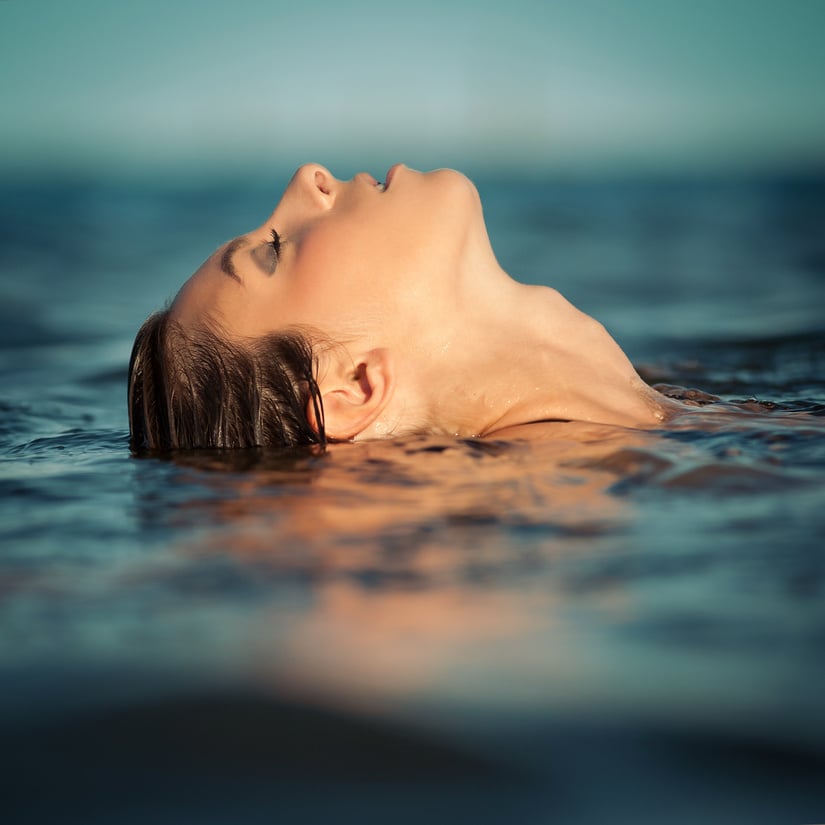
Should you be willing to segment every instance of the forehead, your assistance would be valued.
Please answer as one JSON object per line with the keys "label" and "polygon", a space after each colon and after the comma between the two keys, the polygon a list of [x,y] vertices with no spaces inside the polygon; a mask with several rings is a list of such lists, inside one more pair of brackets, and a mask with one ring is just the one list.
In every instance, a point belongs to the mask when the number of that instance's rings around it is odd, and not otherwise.
{"label": "forehead", "polygon": [[237,294],[243,287],[231,261],[231,255],[244,244],[244,238],[238,238],[218,248],[186,281],[176,295],[170,307],[171,316],[185,326],[208,317],[222,314],[222,308],[226,305],[232,303],[233,293]]}

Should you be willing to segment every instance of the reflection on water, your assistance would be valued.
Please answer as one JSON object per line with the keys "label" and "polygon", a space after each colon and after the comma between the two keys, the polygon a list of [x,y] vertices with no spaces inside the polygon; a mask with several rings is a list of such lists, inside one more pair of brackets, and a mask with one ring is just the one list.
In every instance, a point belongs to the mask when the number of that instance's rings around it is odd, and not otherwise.
{"label": "reflection on water", "polygon": [[[491,232],[502,259],[512,270],[553,284],[603,320],[628,347],[647,380],[694,403],[692,413],[660,433],[580,424],[546,424],[537,440],[481,441],[418,437],[392,442],[333,446],[326,452],[206,452],[136,460],[127,454],[123,377],[132,333],[141,319],[213,243],[272,194],[253,191],[206,199],[197,227],[183,225],[174,245],[165,233],[167,219],[198,200],[190,193],[49,188],[4,207],[4,299],[0,304],[0,508],[0,722],[7,758],[0,793],[21,821],[129,822],[151,820],[271,822],[274,810],[290,821],[414,822],[465,819],[496,822],[705,821],[819,821],[823,810],[825,576],[820,536],[825,535],[825,339],[821,326],[823,189],[581,186],[582,187],[482,186]],[[49,248],[29,249],[27,211],[63,214]]]}
{"label": "reflection on water", "polygon": [[[564,437],[540,444],[470,440],[460,442],[424,437],[404,441],[332,445],[323,457],[286,458],[286,468],[259,453],[257,464],[241,474],[216,473],[205,478],[211,493],[185,506],[205,509],[204,518],[232,526],[233,553],[278,552],[278,548],[300,546],[302,556],[341,546],[365,553],[385,552],[394,535],[408,545],[412,530],[417,548],[437,540],[442,531],[450,527],[536,529],[550,538],[555,534],[591,534],[620,517],[621,503],[605,493],[613,475],[594,469],[598,459],[614,453],[616,439],[623,444],[642,443],[648,434],[590,428],[593,441],[571,441]],[[183,464],[219,469],[222,459],[232,467],[235,456],[180,456]],[[273,548],[272,525],[277,524],[277,546]],[[589,470],[579,464],[590,460]]]}
{"label": "reflection on water", "polygon": [[[696,425],[661,433],[579,424],[548,424],[541,442],[462,442],[420,437],[397,442],[333,446],[326,455],[217,454],[177,456],[178,484],[193,496],[176,499],[170,522],[199,525],[171,547],[185,569],[170,574],[176,593],[229,588],[228,566],[244,587],[266,581],[278,597],[247,632],[253,677],[288,693],[367,712],[443,706],[458,714],[482,707],[513,710],[574,708],[587,714],[626,701],[633,712],[655,717],[702,706],[699,674],[712,684],[714,707],[702,707],[706,722],[737,728],[741,721],[729,714],[746,693],[762,706],[759,719],[747,719],[746,726],[776,733],[773,715],[783,704],[780,691],[753,690],[751,679],[767,684],[763,647],[781,642],[800,580],[817,592],[820,574],[794,572],[787,582],[755,579],[750,588],[794,587],[767,610],[754,592],[740,592],[751,566],[769,562],[770,577],[780,577],[790,558],[766,559],[780,548],[769,537],[787,535],[792,525],[770,523],[770,508],[809,509],[821,498],[819,470],[825,462],[825,426],[812,414],[741,413],[732,406],[724,412],[696,412]],[[675,670],[659,675],[651,691],[645,670],[617,667],[617,651],[630,662],[641,653],[639,645],[657,648],[655,658]],[[745,539],[750,545],[744,559],[724,553],[725,544]],[[793,723],[794,735],[809,738],[810,720],[801,715]],[[165,575],[149,569],[150,582],[163,585]],[[195,571],[210,570],[218,559],[218,572],[202,579]],[[816,693],[796,699],[817,706]],[[621,698],[614,693],[617,678],[624,681]]]}

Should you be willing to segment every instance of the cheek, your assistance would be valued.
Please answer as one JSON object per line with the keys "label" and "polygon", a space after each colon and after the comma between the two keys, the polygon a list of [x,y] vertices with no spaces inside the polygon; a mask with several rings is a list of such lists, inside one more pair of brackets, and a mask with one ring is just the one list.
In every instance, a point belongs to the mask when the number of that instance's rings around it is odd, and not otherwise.
{"label": "cheek", "polygon": [[357,269],[359,263],[366,263],[369,247],[355,232],[348,231],[347,226],[338,221],[335,225],[331,222],[325,226],[321,226],[303,236],[295,246],[294,271],[294,283],[303,291],[310,293],[336,294],[345,292],[348,284],[352,284],[353,274]]}
{"label": "cheek", "polygon": [[365,312],[365,306],[371,299],[370,283],[375,279],[370,270],[369,256],[356,246],[353,239],[329,232],[320,232],[304,239],[296,253],[289,277],[289,302],[294,311],[296,322],[318,326],[329,333],[349,327]]}
{"label": "cheek", "polygon": [[383,201],[376,195],[367,203],[360,202],[339,214],[319,222],[296,243],[296,264],[300,269],[302,281],[309,287],[323,289],[346,298],[365,299],[382,283],[422,255],[422,245],[431,234],[431,222],[426,217],[426,212],[401,202]]}

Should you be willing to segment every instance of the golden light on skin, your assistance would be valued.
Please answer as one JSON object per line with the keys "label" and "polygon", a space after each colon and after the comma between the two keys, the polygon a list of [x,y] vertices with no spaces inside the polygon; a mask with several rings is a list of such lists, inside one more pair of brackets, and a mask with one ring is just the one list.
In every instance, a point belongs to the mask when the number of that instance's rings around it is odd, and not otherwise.
{"label": "golden light on skin", "polygon": [[261,225],[216,250],[181,289],[171,307],[171,319],[187,328],[209,319],[218,321],[223,334],[240,342],[296,327],[317,339],[318,383],[323,400],[327,435],[334,440],[368,440],[423,432],[461,437],[488,436],[511,437],[510,428],[529,422],[571,420],[645,428],[656,427],[683,407],[646,386],[605,328],[574,307],[552,288],[522,285],[500,267],[490,243],[477,188],[465,175],[446,168],[422,174],[398,163],[388,171],[386,189],[365,172],[343,182],[318,163],[299,167],[270,216]]}

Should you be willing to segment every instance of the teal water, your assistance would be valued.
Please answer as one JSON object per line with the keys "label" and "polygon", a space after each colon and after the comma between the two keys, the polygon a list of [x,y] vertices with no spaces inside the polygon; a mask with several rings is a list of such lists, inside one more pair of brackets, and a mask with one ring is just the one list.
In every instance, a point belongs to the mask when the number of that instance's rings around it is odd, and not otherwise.
{"label": "teal water", "polygon": [[493,822],[820,821],[825,805],[820,779],[825,765],[825,562],[821,541],[825,531],[825,185],[816,181],[479,183],[493,244],[504,267],[530,282],[550,284],[607,326],[650,382],[700,389],[742,409],[727,427],[637,434],[606,428],[587,435],[568,429],[542,444],[424,439],[336,448],[328,453],[187,454],[170,461],[129,457],[124,375],[134,331],[213,247],[267,215],[288,177],[275,175],[263,184],[177,186],[42,182],[5,190],[0,200],[0,726],[4,743],[3,798],[15,821],[297,821],[410,822],[470,819]]}

